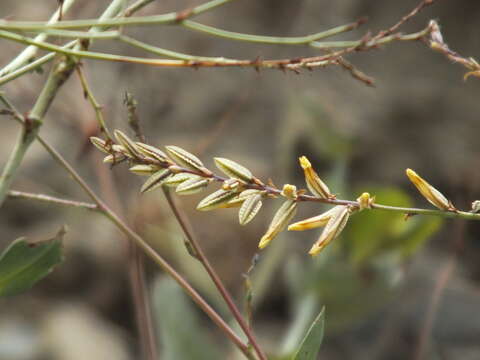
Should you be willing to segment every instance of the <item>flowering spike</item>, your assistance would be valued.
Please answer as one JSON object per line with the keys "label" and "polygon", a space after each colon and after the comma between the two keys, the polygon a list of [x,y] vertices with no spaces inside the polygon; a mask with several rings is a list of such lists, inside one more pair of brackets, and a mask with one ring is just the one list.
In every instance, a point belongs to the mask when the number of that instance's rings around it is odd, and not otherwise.
{"label": "flowering spike", "polygon": [[306,183],[308,188],[315,196],[326,199],[333,199],[336,197],[331,194],[329,189],[327,185],[322,181],[316,172],[313,168],[309,160],[304,156],[299,158],[300,164],[304,172]]}
{"label": "flowering spike", "polygon": [[334,239],[339,235],[344,228],[348,220],[350,214],[350,210],[348,206],[336,206],[333,214],[319,238],[312,247],[308,253],[313,256],[317,255]]}
{"label": "flowering spike", "polygon": [[290,200],[286,200],[282,205],[277,211],[269,226],[266,233],[261,239],[258,246],[261,250],[262,249],[267,246],[274,237],[279,233],[285,229],[289,222],[294,216],[296,212],[297,208],[297,202]]}
{"label": "flowering spike", "polygon": [[442,210],[451,211],[455,210],[455,208],[449,200],[441,193],[422,178],[414,171],[411,169],[407,169],[406,174],[422,195],[433,205]]}

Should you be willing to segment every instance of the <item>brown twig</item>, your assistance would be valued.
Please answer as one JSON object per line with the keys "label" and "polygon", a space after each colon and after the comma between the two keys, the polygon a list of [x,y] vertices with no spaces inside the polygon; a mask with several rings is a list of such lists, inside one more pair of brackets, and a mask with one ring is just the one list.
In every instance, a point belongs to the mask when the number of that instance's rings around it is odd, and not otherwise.
{"label": "brown twig", "polygon": [[212,280],[226,303],[232,314],[247,337],[250,343],[261,360],[267,360],[266,356],[261,349],[254,335],[252,330],[245,321],[238,308],[235,304],[230,294],[223,284],[223,283],[205,255],[199,243],[194,235],[187,217],[183,214],[175,202],[174,198],[171,195],[168,188],[163,187],[163,191],[170,207],[183,231],[194,251],[196,257],[203,266]]}
{"label": "brown twig", "polygon": [[[251,359],[251,354],[248,345],[243,342],[233,330],[190,284],[184,277],[180,274],[161,256],[139,235],[130,228],[89,186],[85,181],[65,159],[62,155],[51,146],[41,135],[37,134],[36,138],[52,157],[56,161],[71,175],[73,179],[92,200],[98,207],[101,212],[145,253],[149,257],[161,268],[175,280],[192,299],[238,348],[247,358]],[[10,104],[9,109],[10,114],[19,122],[22,123],[26,120],[0,92],[0,100],[6,104]]]}
{"label": "brown twig", "polygon": [[432,30],[430,34],[430,38],[428,42],[430,48],[442,54],[452,61],[452,62],[460,64],[469,70],[464,76],[465,81],[469,76],[480,77],[480,64],[473,58],[466,58],[462,56],[458,53],[450,49],[444,41],[438,25],[433,19],[430,23],[430,26]]}

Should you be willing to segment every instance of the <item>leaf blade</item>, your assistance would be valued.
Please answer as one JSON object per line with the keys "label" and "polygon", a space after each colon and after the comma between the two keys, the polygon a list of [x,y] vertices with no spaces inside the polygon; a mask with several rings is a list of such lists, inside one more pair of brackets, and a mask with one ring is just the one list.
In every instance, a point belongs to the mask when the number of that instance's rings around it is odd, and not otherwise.
{"label": "leaf blade", "polygon": [[325,315],[325,308],[322,308],[319,314],[313,322],[307,333],[301,343],[298,349],[293,358],[293,360],[315,360],[323,340],[324,333]]}
{"label": "leaf blade", "polygon": [[17,294],[27,290],[40,280],[50,273],[54,267],[63,261],[63,237],[66,231],[63,227],[54,238],[36,243],[28,243],[25,238],[19,238],[12,242],[3,252],[0,256],[0,296],[9,296]]}

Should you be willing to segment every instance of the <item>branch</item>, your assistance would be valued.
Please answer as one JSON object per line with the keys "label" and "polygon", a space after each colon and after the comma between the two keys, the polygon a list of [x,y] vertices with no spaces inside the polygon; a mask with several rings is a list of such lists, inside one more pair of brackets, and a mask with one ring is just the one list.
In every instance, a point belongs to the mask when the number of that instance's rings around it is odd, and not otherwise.
{"label": "branch", "polygon": [[[3,203],[19,166],[21,163],[28,148],[35,138],[43,122],[43,119],[58,91],[73,71],[78,62],[75,59],[67,58],[52,67],[52,69],[42,90],[28,116],[26,117],[20,134],[0,178],[0,208]],[[113,0],[99,19],[100,22],[109,17],[116,16],[121,10],[123,6],[123,0]],[[93,32],[99,31],[95,27],[89,30]],[[80,46],[76,44],[76,49]]]}
{"label": "branch", "polygon": [[58,205],[75,207],[89,209],[87,210],[99,211],[99,207],[95,204],[66,199],[51,196],[43,194],[39,194],[10,190],[8,193],[8,197],[12,199],[25,199],[56,204]]}
{"label": "branch", "polygon": [[[193,300],[210,318],[240,350],[248,359],[252,358],[248,347],[235,333],[231,328],[189,283],[162,257],[139,235],[132,230],[105,202],[95,193],[85,181],[76,171],[64,158],[61,154],[57,151],[40,135],[36,133],[36,138],[52,157],[56,161],[71,175],[73,179],[93,201],[101,212],[123,233],[139,247],[149,257],[161,268],[175,280]],[[18,121],[22,122],[22,115],[13,109],[12,114]],[[4,103],[9,103],[1,93],[0,98]]]}
{"label": "branch", "polygon": [[252,346],[261,360],[267,360],[266,356],[261,349],[251,329],[244,319],[230,294],[223,284],[220,278],[205,255],[199,243],[191,230],[191,227],[186,216],[184,216],[176,204],[168,189],[164,187],[163,191],[169,205],[176,219],[183,231],[189,243],[192,247],[196,258],[198,259],[205,269],[221,295],[239,325],[247,337]]}
{"label": "branch", "polygon": [[[34,57],[38,50],[36,46],[31,45],[26,48],[16,57],[8,64],[4,68],[0,70],[0,78],[16,70],[24,65],[30,61]],[[53,24],[61,20],[63,15],[68,11],[70,7],[74,4],[75,0],[64,0],[61,4],[55,13],[51,17],[47,24]],[[36,36],[35,39],[37,41],[45,41],[51,33],[45,32]]]}

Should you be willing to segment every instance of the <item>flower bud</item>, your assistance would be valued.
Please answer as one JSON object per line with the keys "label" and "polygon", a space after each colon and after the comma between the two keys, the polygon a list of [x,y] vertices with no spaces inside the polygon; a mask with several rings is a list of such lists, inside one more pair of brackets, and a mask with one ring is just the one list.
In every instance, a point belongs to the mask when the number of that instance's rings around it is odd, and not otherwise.
{"label": "flower bud", "polygon": [[417,188],[420,193],[433,205],[442,210],[451,211],[455,210],[455,208],[452,204],[446,197],[417,174],[412,169],[407,169],[406,172],[407,175],[412,182]]}
{"label": "flower bud", "polygon": [[316,196],[321,198],[328,199],[332,199],[336,197],[331,194],[329,189],[326,184],[322,181],[311,165],[310,161],[304,156],[299,158],[300,164],[304,171],[305,178],[308,189]]}

